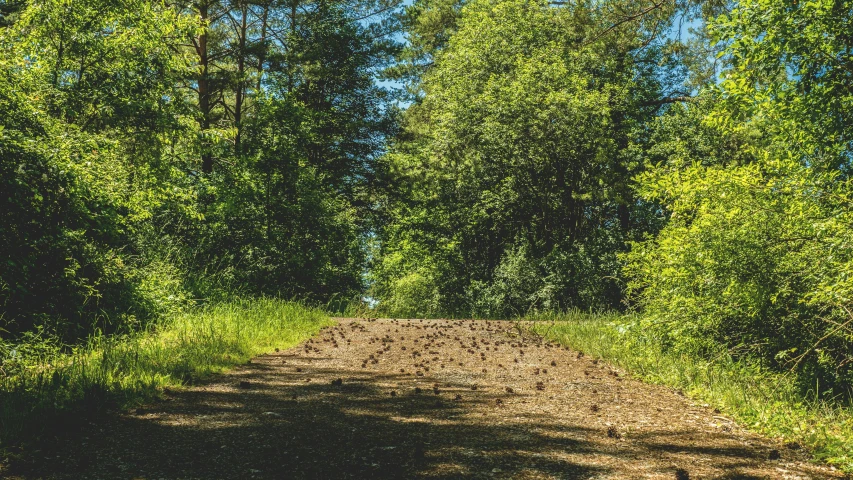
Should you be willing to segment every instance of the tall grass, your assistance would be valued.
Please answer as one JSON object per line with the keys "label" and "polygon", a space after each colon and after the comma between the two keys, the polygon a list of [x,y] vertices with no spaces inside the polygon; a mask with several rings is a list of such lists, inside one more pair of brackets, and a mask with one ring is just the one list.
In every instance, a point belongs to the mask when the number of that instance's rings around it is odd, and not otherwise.
{"label": "tall grass", "polygon": [[125,408],[155,397],[162,388],[182,385],[243,362],[255,355],[277,348],[287,348],[312,335],[331,322],[324,312],[295,303],[271,299],[255,299],[220,304],[175,315],[147,331],[121,336],[96,335],[70,352],[47,339],[32,338],[26,343],[6,346],[0,358],[0,447],[18,444],[62,422],[62,418],[108,407]]}
{"label": "tall grass", "polygon": [[829,402],[802,394],[792,376],[768,371],[757,365],[735,360],[724,353],[712,359],[699,358],[665,351],[658,342],[637,327],[637,318],[617,315],[593,315],[576,312],[535,317],[534,330],[552,340],[615,364],[648,382],[671,386],[730,415],[740,423],[755,431],[811,448],[815,458],[837,466],[853,474],[853,408],[847,401]]}

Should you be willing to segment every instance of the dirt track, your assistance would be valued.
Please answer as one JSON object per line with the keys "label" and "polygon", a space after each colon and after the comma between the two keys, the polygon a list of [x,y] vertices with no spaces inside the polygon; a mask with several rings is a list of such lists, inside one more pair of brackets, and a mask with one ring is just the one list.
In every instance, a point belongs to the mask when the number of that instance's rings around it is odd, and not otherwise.
{"label": "dirt track", "polygon": [[207,383],[168,393],[166,400],[137,411],[111,416],[68,432],[31,465],[16,467],[15,478],[121,478],[125,479],[194,478],[538,478],[595,479],[659,478],[667,479],[842,478],[826,468],[807,463],[805,453],[746,432],[730,420],[667,389],[641,383],[590,357],[524,335],[509,321],[368,320],[344,319],[305,344],[261,357]]}

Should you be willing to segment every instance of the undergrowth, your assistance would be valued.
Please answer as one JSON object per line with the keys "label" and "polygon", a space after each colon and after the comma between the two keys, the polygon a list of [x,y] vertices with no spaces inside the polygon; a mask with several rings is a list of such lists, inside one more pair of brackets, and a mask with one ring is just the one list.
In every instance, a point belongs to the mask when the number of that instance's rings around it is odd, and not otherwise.
{"label": "undergrowth", "polygon": [[725,353],[711,359],[674,354],[661,348],[660,343],[636,327],[636,317],[616,315],[593,315],[576,312],[535,317],[535,330],[547,338],[620,366],[643,380],[676,388],[688,395],[719,409],[752,430],[809,448],[816,458],[853,474],[853,408],[848,400],[838,399],[830,401],[802,393],[792,375],[770,372],[757,365],[735,360]]}
{"label": "undergrowth", "polygon": [[111,408],[127,408],[156,397],[164,387],[174,387],[193,382],[275,348],[287,348],[311,336],[331,322],[323,311],[296,303],[270,299],[254,299],[250,301],[234,301],[177,314],[145,331],[127,335],[93,335],[85,344],[70,349],[45,338],[34,336],[24,342],[13,345],[0,343],[0,451],[38,437],[51,429],[61,428],[69,419],[84,418],[85,414]]}

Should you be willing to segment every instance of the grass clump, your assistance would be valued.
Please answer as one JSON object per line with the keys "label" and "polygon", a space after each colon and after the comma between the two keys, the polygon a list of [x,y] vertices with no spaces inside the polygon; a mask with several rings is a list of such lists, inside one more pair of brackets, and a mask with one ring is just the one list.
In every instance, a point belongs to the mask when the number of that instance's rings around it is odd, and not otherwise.
{"label": "grass clump", "polygon": [[676,388],[727,413],[744,426],[766,435],[802,445],[810,449],[815,458],[836,466],[847,472],[853,472],[853,409],[848,400],[823,398],[818,394],[803,394],[794,375],[772,372],[748,361],[733,359],[731,355],[722,353],[713,358],[701,358],[697,356],[666,351],[659,341],[640,328],[637,317],[612,314],[590,314],[571,312],[537,317],[533,330],[549,339],[608,361],[629,371],[643,380]]}
{"label": "grass clump", "polygon": [[62,428],[65,421],[108,408],[126,408],[154,398],[162,388],[181,386],[245,361],[253,356],[278,348],[287,348],[313,335],[321,328],[332,323],[323,311],[296,303],[270,299],[228,302],[178,314],[145,331],[124,335],[92,335],[85,344],[69,349],[48,338],[32,335],[23,342],[12,345],[0,343],[0,449],[21,444],[53,428]]}

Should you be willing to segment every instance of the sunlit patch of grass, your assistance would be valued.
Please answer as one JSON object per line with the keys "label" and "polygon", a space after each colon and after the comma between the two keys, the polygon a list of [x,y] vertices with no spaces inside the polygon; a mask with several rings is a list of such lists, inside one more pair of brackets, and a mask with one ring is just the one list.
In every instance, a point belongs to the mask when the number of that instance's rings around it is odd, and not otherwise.
{"label": "sunlit patch of grass", "polygon": [[295,303],[271,299],[254,299],[220,304],[176,315],[145,331],[122,336],[92,336],[85,345],[76,347],[70,352],[45,339],[14,346],[7,345],[0,368],[0,447],[18,444],[26,438],[36,437],[59,418],[106,408],[126,408],[154,398],[164,387],[178,387],[246,361],[253,356],[279,348],[288,348],[309,337],[332,322],[324,312]]}
{"label": "sunlit patch of grass", "polygon": [[815,458],[853,473],[853,407],[845,403],[834,403],[801,395],[792,376],[768,371],[756,365],[734,360],[729,355],[721,355],[711,360],[664,351],[658,342],[637,327],[636,317],[611,314],[595,315],[575,312],[535,317],[534,330],[552,340],[619,366],[645,381],[677,388],[686,394],[721,410],[751,430],[811,449]]}

